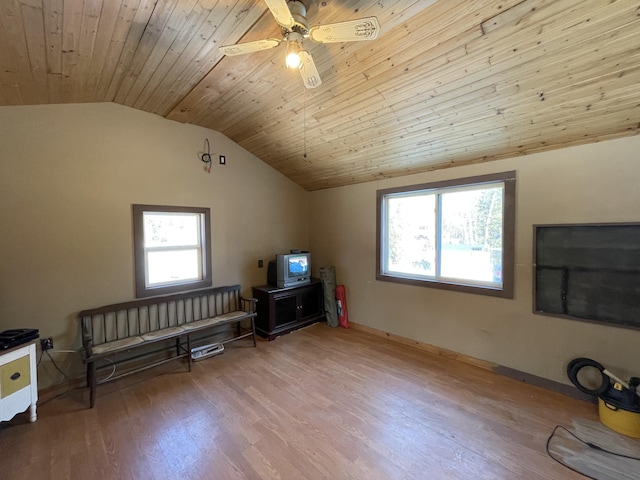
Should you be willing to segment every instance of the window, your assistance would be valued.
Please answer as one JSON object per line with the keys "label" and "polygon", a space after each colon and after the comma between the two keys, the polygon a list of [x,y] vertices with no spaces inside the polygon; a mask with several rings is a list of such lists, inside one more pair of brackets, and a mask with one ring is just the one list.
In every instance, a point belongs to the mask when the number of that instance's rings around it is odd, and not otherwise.
{"label": "window", "polygon": [[515,171],[441,182],[387,189],[377,191],[377,279],[381,280],[510,298],[513,298],[514,235],[515,225]]}
{"label": "window", "polygon": [[208,208],[177,207],[144,205],[133,205],[134,246],[135,258],[136,293],[138,298],[190,290],[211,286],[210,231],[210,212]]}

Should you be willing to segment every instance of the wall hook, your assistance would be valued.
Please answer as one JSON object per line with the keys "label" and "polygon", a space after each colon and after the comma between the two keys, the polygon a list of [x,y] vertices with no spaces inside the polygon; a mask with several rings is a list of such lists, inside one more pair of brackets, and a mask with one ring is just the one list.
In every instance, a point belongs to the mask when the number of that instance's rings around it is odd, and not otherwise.
{"label": "wall hook", "polygon": [[202,154],[201,159],[201,161],[205,163],[206,165],[207,172],[210,173],[211,172],[212,160],[210,152],[210,146],[208,138],[206,138],[205,141],[205,147],[206,151]]}

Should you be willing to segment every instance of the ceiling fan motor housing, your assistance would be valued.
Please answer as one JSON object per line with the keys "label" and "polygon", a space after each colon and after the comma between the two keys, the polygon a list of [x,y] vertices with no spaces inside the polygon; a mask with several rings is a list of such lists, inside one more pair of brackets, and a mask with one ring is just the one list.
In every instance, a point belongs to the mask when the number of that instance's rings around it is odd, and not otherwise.
{"label": "ceiling fan motor housing", "polygon": [[295,23],[289,30],[300,33],[305,36],[308,32],[308,23],[306,19],[307,10],[307,6],[302,2],[298,0],[294,0],[287,3],[287,4],[291,13],[291,15]]}

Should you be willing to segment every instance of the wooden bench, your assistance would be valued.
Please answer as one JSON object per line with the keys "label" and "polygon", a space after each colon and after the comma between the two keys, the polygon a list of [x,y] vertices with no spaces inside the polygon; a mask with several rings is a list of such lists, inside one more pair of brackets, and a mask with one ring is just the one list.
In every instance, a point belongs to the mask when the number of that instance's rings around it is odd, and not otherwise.
{"label": "wooden bench", "polygon": [[[226,343],[250,337],[256,347],[255,324],[256,300],[241,297],[239,284],[164,296],[145,298],[83,311],[78,314],[82,331],[83,359],[87,366],[87,385],[90,389],[90,407],[94,408],[97,385],[126,376],[169,361],[187,357],[190,372],[192,359],[191,354],[192,344],[216,337],[216,343]],[[98,380],[98,372],[104,369],[112,369],[112,373],[105,378]],[[116,375],[116,367],[120,364],[126,364],[128,368]]]}

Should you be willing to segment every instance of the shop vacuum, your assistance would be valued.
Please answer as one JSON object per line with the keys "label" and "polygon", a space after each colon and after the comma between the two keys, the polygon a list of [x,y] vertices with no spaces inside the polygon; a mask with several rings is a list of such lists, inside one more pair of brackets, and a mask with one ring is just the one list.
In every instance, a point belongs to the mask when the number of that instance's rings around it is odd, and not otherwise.
{"label": "shop vacuum", "polygon": [[[612,430],[634,438],[640,438],[640,392],[638,388],[640,381],[640,377],[631,377],[627,383],[606,369],[599,363],[591,359],[585,358],[576,358],[567,365],[567,374],[572,383],[581,391],[587,394],[597,396],[600,421]],[[595,381],[595,384],[600,383],[596,388],[589,388],[588,381]]]}

